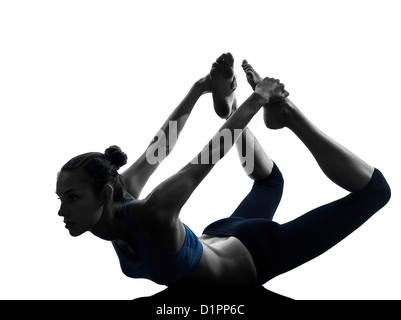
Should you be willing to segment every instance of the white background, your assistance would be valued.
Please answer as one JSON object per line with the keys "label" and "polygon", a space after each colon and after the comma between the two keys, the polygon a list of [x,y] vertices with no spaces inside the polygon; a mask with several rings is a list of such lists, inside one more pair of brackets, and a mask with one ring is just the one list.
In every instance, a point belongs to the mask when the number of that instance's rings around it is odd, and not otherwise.
{"label": "white background", "polygon": [[[121,272],[117,257],[110,243],[100,240],[89,233],[77,238],[71,238],[57,214],[59,204],[55,191],[56,174],[62,165],[73,156],[87,151],[101,151],[113,144],[119,145],[132,161],[139,156],[167,117],[185,95],[194,81],[207,74],[213,61],[223,52],[233,52],[238,80],[237,98],[242,101],[252,93],[239,66],[245,57],[262,75],[276,77],[286,84],[290,97],[311,120],[327,133],[383,172],[392,188],[392,199],[387,206],[338,246],[316,259],[267,283],[268,289],[296,299],[401,299],[400,217],[399,128],[401,55],[400,38],[401,22],[398,1],[381,0],[377,1],[209,1],[98,1],[0,1],[0,90],[1,170],[0,299],[131,299],[156,293],[164,288],[148,281],[127,278]],[[308,151],[289,130],[271,131],[265,128],[259,113],[249,126],[284,174],[286,184],[282,202],[276,214],[276,222],[286,222],[315,207],[345,195],[344,191],[334,185],[323,175]],[[198,235],[208,224],[231,213],[250,188],[251,182],[243,173],[235,152],[231,152],[204,181],[184,208],[181,217]],[[193,158],[223,122],[213,112],[211,95],[200,98],[174,151],[151,179],[142,196]]]}

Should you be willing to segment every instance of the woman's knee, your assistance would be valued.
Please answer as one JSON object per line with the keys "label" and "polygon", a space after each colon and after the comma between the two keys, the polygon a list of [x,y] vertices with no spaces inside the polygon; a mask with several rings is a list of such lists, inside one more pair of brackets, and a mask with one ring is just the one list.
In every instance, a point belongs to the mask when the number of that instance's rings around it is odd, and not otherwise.
{"label": "woman's knee", "polygon": [[263,187],[263,186],[271,188],[272,187],[282,190],[284,185],[284,179],[282,174],[277,165],[274,162],[272,171],[269,176],[261,180],[255,181],[254,186],[259,186]]}
{"label": "woman's knee", "polygon": [[382,173],[377,169],[376,168],[372,177],[373,178],[374,177],[376,181],[375,182],[376,192],[378,200],[382,203],[382,207],[384,207],[389,201],[391,197],[391,189],[388,183]]}
{"label": "woman's knee", "polygon": [[371,178],[371,179],[366,187],[360,191],[364,196],[366,203],[370,203],[371,209],[378,211],[388,203],[391,197],[391,189],[384,176],[376,167]]}

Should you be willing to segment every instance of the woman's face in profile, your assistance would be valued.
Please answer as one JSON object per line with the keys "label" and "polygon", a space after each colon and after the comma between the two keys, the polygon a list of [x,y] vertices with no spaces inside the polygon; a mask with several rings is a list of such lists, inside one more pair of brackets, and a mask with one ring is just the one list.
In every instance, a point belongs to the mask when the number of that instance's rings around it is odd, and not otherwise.
{"label": "woman's face in profile", "polygon": [[60,172],[57,179],[56,192],[60,199],[61,203],[58,215],[64,218],[65,227],[68,229],[71,236],[78,236],[91,229],[99,220],[102,214],[103,208],[103,202],[100,196],[96,194],[92,187],[85,179],[85,175],[82,169],[75,169],[77,170]]}

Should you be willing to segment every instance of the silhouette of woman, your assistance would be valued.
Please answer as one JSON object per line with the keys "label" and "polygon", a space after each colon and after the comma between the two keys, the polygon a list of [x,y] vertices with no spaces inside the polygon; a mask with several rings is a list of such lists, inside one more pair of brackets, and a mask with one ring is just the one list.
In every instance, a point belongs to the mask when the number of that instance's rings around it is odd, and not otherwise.
{"label": "silhouette of woman", "polygon": [[[234,58],[228,53],[220,56],[212,66],[210,74],[195,83],[187,95],[166,121],[141,157],[120,175],[117,170],[127,162],[127,156],[117,146],[112,146],[103,153],[92,152],[77,156],[66,163],[59,172],[56,192],[62,201],[59,212],[72,236],[78,236],[87,231],[104,240],[111,241],[120,260],[122,271],[129,277],[148,279],[167,286],[178,286],[182,283],[219,288],[243,288],[260,286],[278,275],[293,269],[325,252],[354,231],[390,200],[390,189],[381,172],[368,164],[318,129],[288,98],[288,93],[278,79],[260,77],[246,60],[241,64],[254,91],[238,108],[234,92],[236,88],[236,78],[233,67]],[[259,143],[246,125],[262,107],[266,126],[271,129],[288,128],[306,145],[327,177],[335,183],[350,192],[347,196],[310,211],[287,223],[280,224],[272,220],[281,199],[284,181],[278,166],[268,157]],[[253,162],[252,168],[246,167],[246,172],[254,182],[252,189],[231,216],[211,223],[198,238],[179,218],[180,211],[193,192],[215,165],[236,142],[241,155],[243,146],[252,146],[252,153],[247,155],[247,160]],[[145,198],[139,199],[143,187],[163,159],[168,156],[177,139],[165,139],[174,133],[178,137],[199,97],[208,92],[213,92],[214,109],[219,116],[227,119],[218,132],[194,159],[175,174],[160,184]],[[151,155],[155,156],[157,152],[157,161],[149,161]],[[239,130],[243,133],[239,137],[235,130]],[[230,139],[222,139],[222,133]]]}

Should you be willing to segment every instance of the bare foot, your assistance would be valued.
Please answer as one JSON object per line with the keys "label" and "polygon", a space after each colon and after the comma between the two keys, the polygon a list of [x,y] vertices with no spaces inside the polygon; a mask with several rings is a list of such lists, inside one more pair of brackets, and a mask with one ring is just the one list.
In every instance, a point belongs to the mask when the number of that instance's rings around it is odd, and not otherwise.
{"label": "bare foot", "polygon": [[263,107],[264,111],[263,116],[266,127],[270,129],[280,129],[286,127],[288,122],[287,120],[290,112],[290,104],[292,104],[289,99],[286,99],[281,102],[276,103],[267,105]]}
{"label": "bare foot", "polygon": [[[287,125],[287,119],[291,109],[294,105],[292,103],[288,98],[283,100],[275,103],[271,103],[263,107],[264,109],[264,116],[263,114],[265,125],[270,129],[281,129]],[[253,90],[255,90],[255,88],[263,79],[246,60],[243,60],[242,67],[246,75],[248,83],[250,84]]]}
{"label": "bare foot", "polygon": [[243,60],[242,67],[246,75],[248,83],[250,84],[253,90],[255,90],[256,85],[264,79],[253,69],[253,67],[246,61],[248,60]]}
{"label": "bare foot", "polygon": [[232,112],[233,106],[235,102],[235,96],[234,92],[237,86],[236,77],[234,71],[234,59],[231,53],[227,53],[220,56],[213,65],[210,73],[211,81],[211,89],[213,98],[214,106],[215,111],[219,117],[225,119],[229,117]]}

